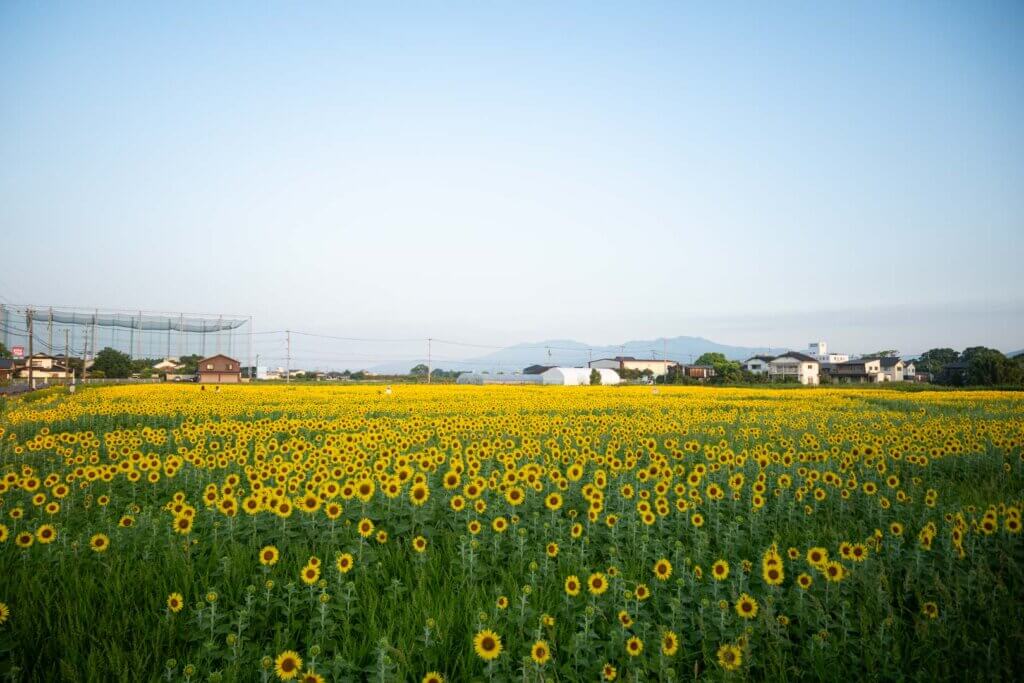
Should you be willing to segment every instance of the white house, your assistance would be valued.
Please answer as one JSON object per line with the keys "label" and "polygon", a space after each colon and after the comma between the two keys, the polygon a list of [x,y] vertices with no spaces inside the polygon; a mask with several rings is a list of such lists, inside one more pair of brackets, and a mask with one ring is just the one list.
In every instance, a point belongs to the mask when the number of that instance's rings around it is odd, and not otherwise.
{"label": "white house", "polygon": [[775,358],[774,356],[758,355],[759,356],[754,356],[744,361],[743,366],[744,369],[756,375],[760,375],[769,373],[770,369],[769,363]]}
{"label": "white house", "polygon": [[775,380],[794,379],[805,385],[819,385],[820,362],[816,358],[797,352],[789,352],[772,359],[769,363],[769,375]]}
{"label": "white house", "polygon": [[568,386],[589,385],[591,371],[595,370],[600,374],[602,385],[615,385],[620,383],[620,377],[615,370],[604,368],[588,368],[554,367],[541,374],[543,384],[564,385]]}
{"label": "white house", "polygon": [[171,371],[176,370],[182,367],[178,358],[174,357],[169,357],[153,365],[153,369],[157,371]]}
{"label": "white house", "polygon": [[905,365],[903,361],[896,357],[884,357],[880,359],[880,363],[884,379],[884,381],[904,381]]}
{"label": "white house", "polygon": [[916,381],[916,366],[914,361],[904,361],[903,377],[905,381]]}
{"label": "white house", "polygon": [[31,367],[31,374],[34,381],[47,381],[51,379],[69,379],[72,373],[68,370],[66,366],[57,363],[55,357],[40,352],[34,354],[27,359],[25,365],[22,366],[18,372],[18,377],[23,378],[28,378],[30,374],[29,367]]}

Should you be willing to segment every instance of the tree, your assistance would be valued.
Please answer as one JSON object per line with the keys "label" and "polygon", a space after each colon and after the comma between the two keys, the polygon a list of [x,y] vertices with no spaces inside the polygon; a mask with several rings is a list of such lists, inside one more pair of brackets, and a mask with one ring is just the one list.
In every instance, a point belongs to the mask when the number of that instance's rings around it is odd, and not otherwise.
{"label": "tree", "polygon": [[595,368],[591,370],[590,377],[590,383],[592,386],[597,385],[601,385],[602,381],[600,372]]}
{"label": "tree", "polygon": [[698,365],[707,365],[714,366],[728,362],[724,354],[717,352],[707,352],[698,357],[695,364]]}
{"label": "tree", "polygon": [[895,357],[899,355],[899,351],[895,349],[885,349],[870,354],[866,354],[862,357],[867,358],[874,358]]}
{"label": "tree", "polygon": [[982,347],[974,347],[973,352],[969,361],[966,378],[968,383],[974,385],[1000,385],[1017,384],[1021,383],[1022,373],[1020,365],[1012,360],[1007,358],[999,351]]}
{"label": "tree", "polygon": [[132,361],[128,355],[107,346],[97,354],[92,368],[90,368],[90,373],[102,372],[104,377],[115,378],[122,378],[129,377],[132,372]]}
{"label": "tree", "polygon": [[933,375],[938,375],[946,365],[956,362],[960,358],[960,354],[956,351],[950,348],[934,348],[922,354],[921,354],[916,363],[917,368]]}
{"label": "tree", "polygon": [[196,354],[183,356],[179,360],[181,366],[175,373],[186,375],[196,374],[198,371],[198,363],[202,358],[202,356]]}
{"label": "tree", "polygon": [[12,358],[12,354],[4,344],[0,342],[0,359],[8,359]]}
{"label": "tree", "polygon": [[724,354],[716,352],[709,352],[701,355],[697,360],[696,365],[711,365],[715,370],[715,382],[735,382],[742,380],[742,365],[737,361],[731,361],[726,358]]}
{"label": "tree", "polygon": [[429,369],[427,365],[421,363],[417,365],[410,369],[409,374],[413,376],[420,376],[425,377],[428,375]]}
{"label": "tree", "polygon": [[[967,347],[960,355],[960,360],[969,363],[977,356],[982,355],[994,350],[983,346]],[[1001,352],[995,351],[1001,355]]]}

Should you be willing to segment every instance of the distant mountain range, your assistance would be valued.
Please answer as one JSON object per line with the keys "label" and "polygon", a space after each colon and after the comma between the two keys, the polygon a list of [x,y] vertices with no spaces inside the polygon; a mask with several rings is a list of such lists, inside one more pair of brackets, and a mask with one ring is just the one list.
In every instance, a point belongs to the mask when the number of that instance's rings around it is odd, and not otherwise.
{"label": "distant mountain range", "polygon": [[[578,366],[585,366],[590,359],[611,358],[617,356],[626,356],[661,359],[667,354],[668,359],[683,363],[692,363],[701,355],[708,352],[718,352],[733,360],[742,360],[754,355],[771,353],[776,354],[789,350],[782,348],[744,347],[721,344],[701,337],[681,336],[667,339],[633,340],[616,345],[589,345],[575,340],[557,339],[517,344],[482,356],[457,362],[449,361],[439,361],[434,364],[434,368],[497,372],[514,372],[532,364]],[[407,372],[411,366],[395,363],[388,363],[372,368],[373,372],[384,373]]]}

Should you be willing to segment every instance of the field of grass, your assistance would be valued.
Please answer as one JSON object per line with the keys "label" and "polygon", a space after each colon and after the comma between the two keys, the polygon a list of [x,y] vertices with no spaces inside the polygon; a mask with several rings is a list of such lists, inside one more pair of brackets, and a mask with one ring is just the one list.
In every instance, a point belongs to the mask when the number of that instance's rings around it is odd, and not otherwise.
{"label": "field of grass", "polygon": [[242,386],[202,392],[198,385],[106,387],[8,400],[0,412],[0,676],[13,680],[234,681],[694,680],[1016,680],[1024,673],[1024,550],[1020,514],[1024,493],[1024,395],[1019,393],[721,388],[400,386],[388,397],[378,387]]}

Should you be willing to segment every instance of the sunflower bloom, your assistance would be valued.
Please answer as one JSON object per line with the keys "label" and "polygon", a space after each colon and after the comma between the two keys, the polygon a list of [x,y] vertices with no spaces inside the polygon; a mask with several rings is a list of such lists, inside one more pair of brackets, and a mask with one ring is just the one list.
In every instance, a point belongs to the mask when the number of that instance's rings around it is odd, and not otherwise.
{"label": "sunflower bloom", "polygon": [[498,634],[491,630],[486,629],[477,633],[473,640],[474,650],[481,659],[488,661],[495,659],[501,654],[503,648],[501,638]]}

